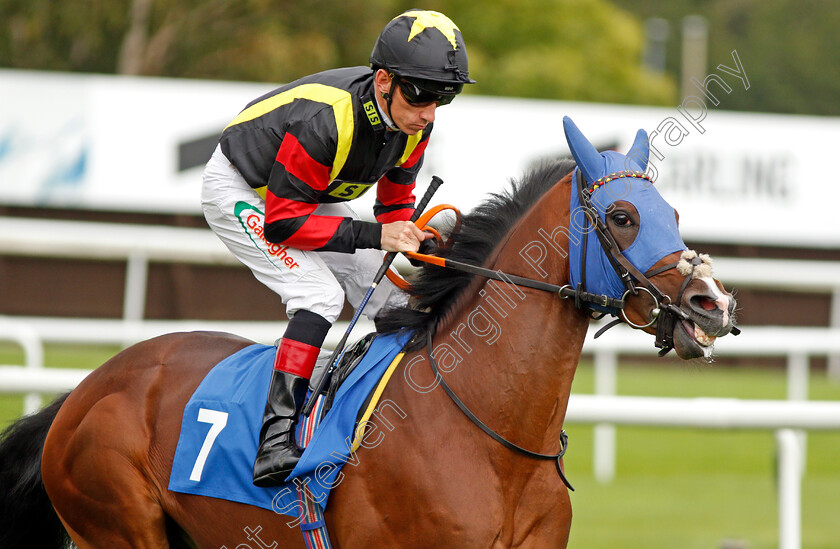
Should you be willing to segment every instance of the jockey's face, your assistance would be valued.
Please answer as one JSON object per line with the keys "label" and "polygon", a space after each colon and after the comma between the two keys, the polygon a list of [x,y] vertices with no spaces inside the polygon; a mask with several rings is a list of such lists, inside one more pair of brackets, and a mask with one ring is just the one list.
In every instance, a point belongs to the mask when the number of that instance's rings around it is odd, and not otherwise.
{"label": "jockey's face", "polygon": [[415,135],[429,124],[435,120],[435,111],[438,106],[437,102],[411,104],[406,100],[399,85],[394,86],[389,113],[387,103],[382,96],[383,93],[391,93],[392,81],[388,73],[381,69],[376,72],[375,83],[377,93],[377,99],[382,111],[388,114],[394,124],[404,133],[408,135]]}
{"label": "jockey's face", "polygon": [[435,111],[438,105],[436,102],[416,104],[411,104],[407,102],[399,85],[395,91],[395,96],[391,104],[391,113],[395,124],[405,133],[409,135],[413,135],[424,129],[427,125],[435,120]]}

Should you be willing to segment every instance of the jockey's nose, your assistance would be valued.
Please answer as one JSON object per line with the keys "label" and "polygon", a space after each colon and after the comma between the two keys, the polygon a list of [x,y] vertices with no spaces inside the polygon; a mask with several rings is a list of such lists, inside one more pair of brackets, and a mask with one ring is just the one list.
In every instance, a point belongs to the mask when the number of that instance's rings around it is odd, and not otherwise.
{"label": "jockey's nose", "polygon": [[437,103],[432,103],[422,108],[420,115],[424,122],[429,123],[434,122],[435,118],[435,112],[437,107]]}

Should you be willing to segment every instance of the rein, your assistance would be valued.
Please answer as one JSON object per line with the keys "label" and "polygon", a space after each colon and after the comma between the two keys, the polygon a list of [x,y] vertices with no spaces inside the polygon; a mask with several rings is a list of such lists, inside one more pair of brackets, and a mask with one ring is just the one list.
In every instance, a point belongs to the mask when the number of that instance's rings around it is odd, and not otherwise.
{"label": "rein", "polygon": [[432,331],[430,328],[427,332],[427,352],[432,369],[443,390],[463,413],[477,426],[484,432],[496,441],[509,449],[531,458],[546,460],[554,460],[556,469],[562,481],[568,489],[574,491],[574,489],[564,474],[562,467],[562,459],[568,447],[568,437],[565,431],[561,429],[560,440],[560,451],[555,454],[542,454],[525,449],[509,441],[494,431],[473,414],[458,396],[454,392],[441,375],[433,355]]}
{"label": "rein", "polygon": [[[453,269],[514,285],[555,293],[563,299],[573,299],[578,309],[592,309],[592,305],[608,309],[611,315],[618,317],[597,331],[596,338],[615,325],[624,322],[634,328],[641,329],[657,324],[655,346],[660,349],[659,356],[665,356],[674,346],[673,335],[677,320],[685,320],[690,317],[679,308],[684,292],[695,274],[695,269],[704,262],[695,252],[685,251],[680,260],[642,273],[625,256],[605,223],[598,214],[592,203],[591,194],[597,188],[613,179],[627,177],[650,179],[642,172],[617,172],[599,179],[587,190],[581,169],[577,169],[577,192],[587,223],[583,231],[582,280],[574,289],[571,284],[558,285],[510,274],[439,256],[410,252],[405,252],[406,257],[443,268]],[[491,438],[509,449],[531,458],[554,461],[559,476],[568,489],[574,490],[562,470],[562,459],[568,447],[568,437],[563,429],[560,435],[560,451],[555,454],[544,454],[531,451],[514,444],[491,429],[474,414],[455,393],[442,376],[433,355],[433,328],[427,331],[427,351],[431,367],[441,387],[458,408],[478,427]],[[620,299],[603,294],[597,294],[585,291],[586,239],[589,232],[589,223],[597,236],[603,251],[625,287],[625,291]],[[627,318],[625,311],[627,295],[638,295],[640,291],[648,292],[655,304],[651,314],[651,320],[646,324],[635,324]],[[676,268],[684,259],[691,268],[687,272],[678,268],[685,277],[680,288],[675,305],[650,279],[660,274]],[[431,216],[417,223],[421,230],[426,230],[424,226]],[[460,224],[460,215],[454,207],[446,205],[438,208],[455,210]],[[737,336],[737,328],[733,328],[733,334]]]}
{"label": "rein", "polygon": [[[622,321],[637,329],[641,329],[657,324],[655,346],[660,349],[659,356],[663,356],[673,349],[673,333],[677,320],[686,320],[689,316],[678,307],[684,291],[692,277],[697,258],[693,259],[691,272],[687,274],[680,290],[676,306],[649,278],[677,267],[679,261],[641,273],[624,255],[605,223],[600,217],[592,204],[591,193],[600,186],[614,179],[625,177],[631,177],[651,180],[642,172],[616,172],[594,182],[591,189],[587,189],[582,171],[577,169],[576,187],[587,223],[583,230],[583,250],[581,270],[583,280],[574,289],[570,283],[562,286],[509,274],[442,257],[412,252],[404,252],[409,258],[441,267],[455,269],[506,283],[554,293],[565,299],[574,299],[576,308],[582,309],[594,306],[615,310],[609,314],[618,317],[595,333],[596,338]],[[593,230],[597,236],[603,250],[626,289],[622,297],[618,299],[607,295],[586,292],[585,258],[587,236]],[[639,291],[647,292],[655,302],[651,320],[646,324],[636,324],[627,318],[625,311],[627,295],[638,295]],[[427,216],[418,222],[420,229],[425,230],[424,226],[432,216]],[[444,209],[458,210],[451,206],[444,206]]]}
{"label": "rein", "polygon": [[519,286],[556,293],[562,298],[574,298],[577,306],[581,308],[589,303],[620,309],[624,307],[624,300],[573,289],[570,284],[562,286],[515,275],[507,274],[502,271],[489,269],[443,257],[412,252],[404,252],[407,257],[443,268],[448,268]]}

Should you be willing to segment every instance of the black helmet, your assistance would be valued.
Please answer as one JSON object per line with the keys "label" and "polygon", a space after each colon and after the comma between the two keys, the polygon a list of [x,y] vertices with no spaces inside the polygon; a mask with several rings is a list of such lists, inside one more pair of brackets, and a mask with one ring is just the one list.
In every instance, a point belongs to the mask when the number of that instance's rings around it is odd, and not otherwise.
{"label": "black helmet", "polygon": [[390,21],[384,28],[376,42],[370,58],[372,68],[382,68],[398,76],[407,78],[427,91],[441,95],[453,96],[461,92],[464,84],[476,82],[468,77],[468,61],[466,49],[460,30],[449,18],[439,12],[413,9],[405,12]]}

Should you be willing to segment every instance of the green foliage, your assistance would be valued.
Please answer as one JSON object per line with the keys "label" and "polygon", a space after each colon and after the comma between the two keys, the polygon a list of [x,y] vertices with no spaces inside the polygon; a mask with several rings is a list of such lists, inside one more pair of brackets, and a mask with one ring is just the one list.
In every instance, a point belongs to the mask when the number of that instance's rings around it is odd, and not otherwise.
{"label": "green foliage", "polygon": [[[413,2],[386,0],[352,3],[319,0],[86,0],[81,10],[78,2],[49,2],[45,0],[0,0],[0,66],[72,71],[113,72],[177,77],[282,82],[332,67],[366,64],[376,36],[390,18],[414,6]],[[423,7],[445,12],[461,27],[470,51],[472,75],[480,82],[468,93],[590,101],[657,104],[675,104],[675,88],[670,79],[644,71],[641,62],[643,38],[639,21],[604,0],[506,0],[483,4],[470,0],[438,0]]]}
{"label": "green foliage", "polygon": [[708,71],[712,71],[719,63],[732,67],[731,50],[737,50],[750,82],[750,91],[745,94],[732,94],[722,99],[719,108],[739,110],[805,114],[840,115],[840,80],[837,75],[840,64],[840,39],[836,30],[840,24],[840,14],[835,0],[615,0],[616,4],[644,19],[658,17],[670,21],[670,36],[668,42],[668,72],[678,81],[680,67],[682,18],[691,14],[702,15],[707,19],[709,36]]}
{"label": "green foliage", "polygon": [[638,20],[608,2],[600,0],[505,0],[492,3],[478,3],[467,0],[453,0],[445,3],[445,10],[463,29],[470,53],[472,74],[479,82],[476,91],[482,94],[618,103],[673,104],[676,98],[675,87],[669,79],[649,72],[642,67],[643,35]]}
{"label": "green foliage", "polygon": [[125,30],[125,14],[128,2],[109,2],[105,0],[97,0],[82,2],[55,2],[51,0],[0,0],[0,65],[4,67],[94,72],[113,72],[116,62],[117,49],[113,46],[119,43]]}
{"label": "green foliage", "polygon": [[[489,3],[470,0],[428,0],[422,7],[445,12],[461,27],[470,51],[471,73],[480,84],[467,88],[467,93],[585,101],[662,105],[678,105],[681,56],[681,20],[689,13],[705,16],[709,24],[708,71],[720,64],[732,66],[731,50],[737,50],[751,83],[749,93],[724,96],[719,109],[838,115],[840,111],[840,80],[836,76],[840,58],[837,31],[840,15],[833,0],[498,0]],[[327,0],[0,0],[0,67],[255,81],[283,82],[333,67],[366,64],[377,34],[390,18],[417,4],[409,0],[371,0],[351,3]],[[655,16],[671,21],[671,30],[667,45],[667,75],[655,73],[643,67],[644,21]]]}

